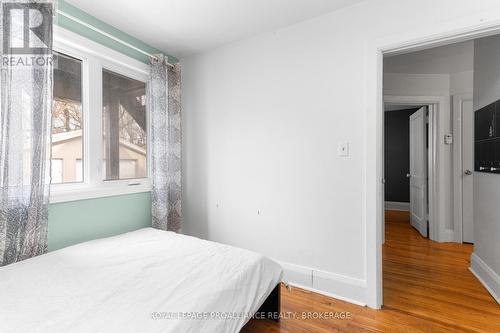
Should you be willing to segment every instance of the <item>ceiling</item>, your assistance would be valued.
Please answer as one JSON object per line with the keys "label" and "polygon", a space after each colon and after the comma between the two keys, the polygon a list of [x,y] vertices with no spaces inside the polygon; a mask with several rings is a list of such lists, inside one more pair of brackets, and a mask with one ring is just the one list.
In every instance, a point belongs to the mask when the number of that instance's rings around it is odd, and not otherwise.
{"label": "ceiling", "polygon": [[107,23],[153,46],[179,58],[208,50],[262,33],[283,27],[357,3],[363,0],[144,0],[140,1],[106,0],[68,0],[66,1]]}
{"label": "ceiling", "polygon": [[384,59],[384,73],[390,73],[426,74],[450,74],[473,70],[473,64],[474,48],[473,41],[466,41],[468,42],[457,43],[410,53],[406,54],[389,57]]}

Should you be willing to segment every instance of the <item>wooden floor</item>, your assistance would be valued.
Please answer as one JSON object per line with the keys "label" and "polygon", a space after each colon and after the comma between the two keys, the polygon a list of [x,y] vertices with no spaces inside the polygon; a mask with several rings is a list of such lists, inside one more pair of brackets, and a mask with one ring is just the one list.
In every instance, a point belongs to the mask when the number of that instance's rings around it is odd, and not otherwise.
{"label": "wooden floor", "polygon": [[295,313],[299,318],[303,312],[315,312],[326,313],[330,316],[335,312],[339,315],[350,313],[349,319],[309,319],[303,320],[296,318],[283,319],[278,323],[267,321],[252,320],[243,328],[242,333],[285,332],[453,332],[500,332],[500,307],[468,269],[472,246],[453,243],[436,243],[422,237],[410,226],[408,213],[389,211],[386,214],[386,242],[383,249],[384,308],[378,311],[344,302],[300,289],[293,288],[291,292],[282,287],[282,313]]}

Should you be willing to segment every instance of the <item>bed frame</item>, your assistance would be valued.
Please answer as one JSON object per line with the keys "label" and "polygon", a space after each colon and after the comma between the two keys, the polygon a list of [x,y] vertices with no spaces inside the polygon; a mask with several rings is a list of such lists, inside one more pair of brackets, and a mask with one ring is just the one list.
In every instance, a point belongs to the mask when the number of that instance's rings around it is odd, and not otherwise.
{"label": "bed frame", "polygon": [[279,282],[256,313],[255,317],[260,320],[272,320],[278,322],[280,318],[281,298],[281,291],[280,284]]}

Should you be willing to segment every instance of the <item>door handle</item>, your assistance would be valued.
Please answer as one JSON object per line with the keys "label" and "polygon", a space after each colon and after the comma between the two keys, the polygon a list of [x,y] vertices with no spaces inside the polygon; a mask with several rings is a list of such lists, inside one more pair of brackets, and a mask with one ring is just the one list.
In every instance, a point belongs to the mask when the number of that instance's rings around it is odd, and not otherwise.
{"label": "door handle", "polygon": [[465,173],[464,171],[465,175],[472,175],[472,171],[467,169],[466,171],[465,169]]}
{"label": "door handle", "polygon": [[411,177],[410,173],[407,173],[406,176],[406,178],[410,178]]}

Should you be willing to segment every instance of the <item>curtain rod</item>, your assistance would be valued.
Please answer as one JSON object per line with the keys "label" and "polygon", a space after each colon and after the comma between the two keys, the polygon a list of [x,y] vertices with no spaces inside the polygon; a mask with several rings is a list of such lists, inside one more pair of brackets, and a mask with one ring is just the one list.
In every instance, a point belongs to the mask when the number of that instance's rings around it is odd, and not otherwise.
{"label": "curtain rod", "polygon": [[[100,34],[112,39],[117,42],[122,44],[123,45],[135,50],[143,54],[153,58],[159,60],[158,56],[153,54],[151,54],[120,39],[104,31],[73,16],[58,9],[57,12],[59,14],[66,17],[71,20],[76,22]],[[170,67],[174,67],[174,65],[168,62],[165,63]]]}

